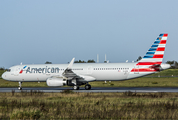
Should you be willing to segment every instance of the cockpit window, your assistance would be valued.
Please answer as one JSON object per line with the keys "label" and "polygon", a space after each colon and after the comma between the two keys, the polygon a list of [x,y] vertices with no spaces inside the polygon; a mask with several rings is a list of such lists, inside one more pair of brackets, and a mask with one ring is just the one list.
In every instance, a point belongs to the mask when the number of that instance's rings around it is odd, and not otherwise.
{"label": "cockpit window", "polygon": [[12,69],[7,69],[7,72],[10,72],[11,70]]}

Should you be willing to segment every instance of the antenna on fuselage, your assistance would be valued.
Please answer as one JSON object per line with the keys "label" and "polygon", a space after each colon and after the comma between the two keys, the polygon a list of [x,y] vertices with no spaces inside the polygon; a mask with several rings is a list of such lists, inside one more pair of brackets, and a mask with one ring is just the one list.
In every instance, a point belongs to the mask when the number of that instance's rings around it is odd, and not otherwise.
{"label": "antenna on fuselage", "polygon": [[22,62],[19,64],[22,65]]}

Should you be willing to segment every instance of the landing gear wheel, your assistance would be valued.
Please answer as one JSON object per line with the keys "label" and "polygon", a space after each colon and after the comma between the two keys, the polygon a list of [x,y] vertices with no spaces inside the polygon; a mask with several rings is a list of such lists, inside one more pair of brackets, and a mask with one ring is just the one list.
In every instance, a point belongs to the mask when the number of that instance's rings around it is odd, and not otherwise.
{"label": "landing gear wheel", "polygon": [[22,88],[20,87],[17,88],[20,90],[22,90]]}
{"label": "landing gear wheel", "polygon": [[21,86],[22,82],[19,82],[19,86],[18,89],[21,90],[22,90]]}
{"label": "landing gear wheel", "polygon": [[79,90],[79,86],[76,85],[74,86],[73,87],[74,90]]}
{"label": "landing gear wheel", "polygon": [[85,84],[85,88],[86,90],[90,90],[91,89],[91,85],[87,84],[86,86]]}

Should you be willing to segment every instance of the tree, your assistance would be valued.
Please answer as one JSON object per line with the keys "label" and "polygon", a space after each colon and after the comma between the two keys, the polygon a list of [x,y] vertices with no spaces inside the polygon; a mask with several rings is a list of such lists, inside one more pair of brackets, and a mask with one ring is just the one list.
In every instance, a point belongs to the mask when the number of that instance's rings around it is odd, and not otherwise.
{"label": "tree", "polygon": [[88,60],[87,63],[95,63],[95,61],[93,60]]}
{"label": "tree", "polygon": [[174,61],[167,61],[166,64],[170,64],[170,65],[174,64]]}
{"label": "tree", "polygon": [[93,60],[88,60],[87,62],[83,60],[84,61],[80,60],[77,60],[79,61],[74,61],[74,63],[95,63],[95,61]]}
{"label": "tree", "polygon": [[178,69],[178,62],[176,61],[167,61],[166,63],[171,65],[171,68],[174,69]]}
{"label": "tree", "polygon": [[46,61],[45,64],[52,64],[52,62]]}
{"label": "tree", "polygon": [[142,57],[140,55],[137,60],[138,61],[142,59]]}
{"label": "tree", "polygon": [[3,67],[0,67],[0,70],[7,70]]}
{"label": "tree", "polygon": [[84,61],[80,60],[78,61],[74,61],[74,63],[87,63]]}

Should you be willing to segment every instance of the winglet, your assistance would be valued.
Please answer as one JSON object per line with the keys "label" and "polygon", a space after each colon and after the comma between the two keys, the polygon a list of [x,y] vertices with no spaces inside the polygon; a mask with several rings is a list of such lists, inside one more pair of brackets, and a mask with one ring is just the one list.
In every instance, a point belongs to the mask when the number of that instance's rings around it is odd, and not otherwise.
{"label": "winglet", "polygon": [[72,66],[74,62],[75,58],[73,58],[69,64],[67,68],[68,69],[72,69]]}

